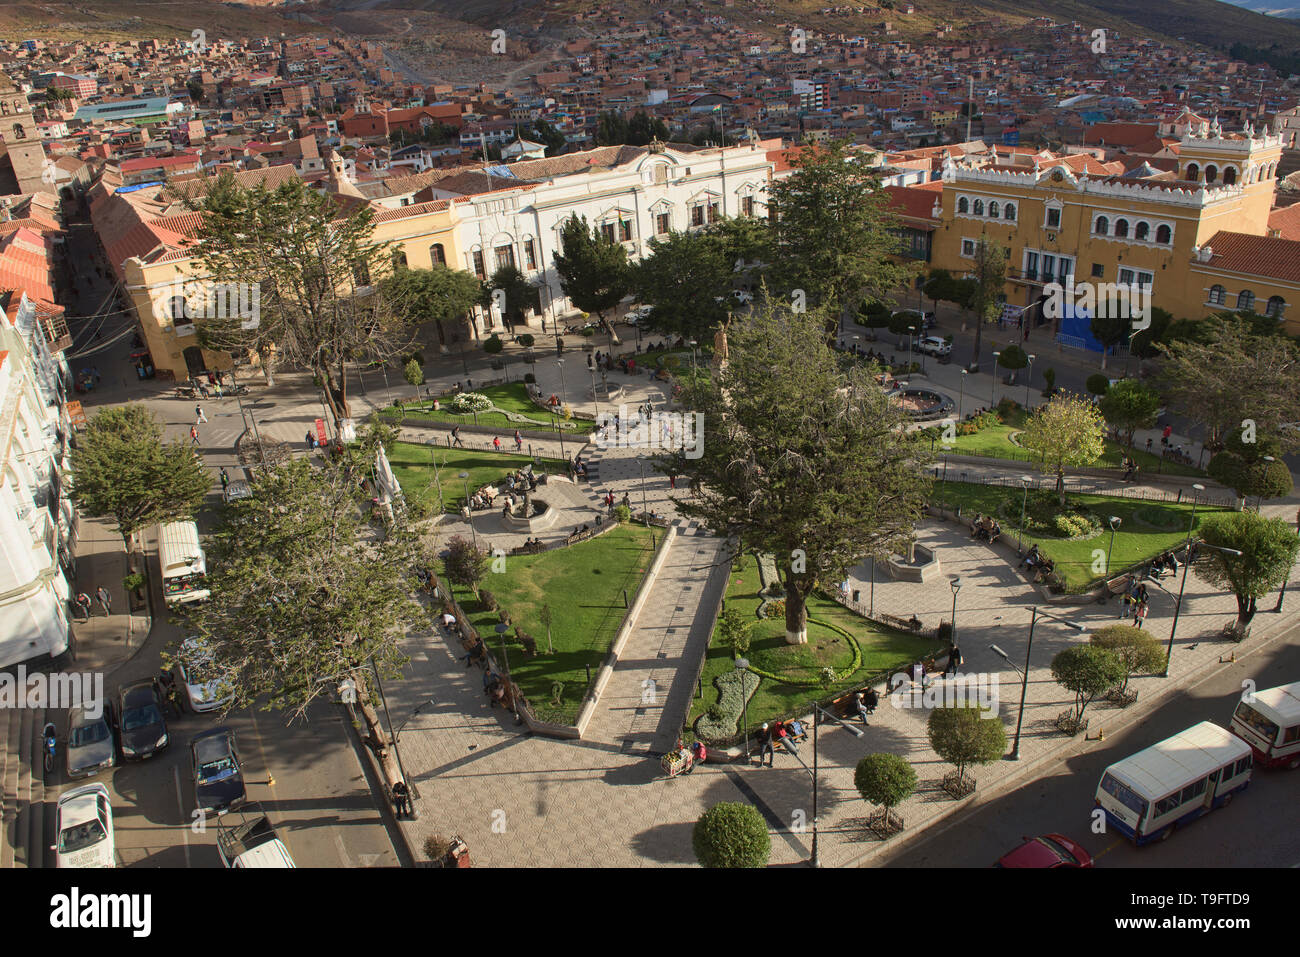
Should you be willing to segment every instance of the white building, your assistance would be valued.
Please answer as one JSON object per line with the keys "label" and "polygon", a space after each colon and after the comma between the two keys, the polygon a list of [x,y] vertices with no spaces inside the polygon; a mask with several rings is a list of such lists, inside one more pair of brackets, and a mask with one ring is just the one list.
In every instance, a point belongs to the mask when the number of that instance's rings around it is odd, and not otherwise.
{"label": "white building", "polygon": [[15,303],[11,296],[9,313],[0,323],[0,460],[3,464],[3,480],[0,484],[0,642],[0,668],[48,654],[57,655],[68,649],[70,588],[66,574],[75,533],[75,518],[62,478],[70,429],[64,409],[64,365],[50,351],[34,305],[23,295]]}

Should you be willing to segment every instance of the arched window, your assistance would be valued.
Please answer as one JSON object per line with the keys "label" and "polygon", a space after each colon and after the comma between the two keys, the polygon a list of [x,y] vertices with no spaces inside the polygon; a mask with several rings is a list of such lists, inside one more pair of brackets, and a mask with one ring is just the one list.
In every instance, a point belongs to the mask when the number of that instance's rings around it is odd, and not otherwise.
{"label": "arched window", "polygon": [[1210,288],[1209,295],[1209,303],[1213,305],[1222,306],[1225,302],[1226,289],[1221,285],[1215,284]]}
{"label": "arched window", "polygon": [[404,250],[395,248],[392,252],[392,262],[394,270],[404,269],[408,268],[407,256]]}
{"label": "arched window", "polygon": [[983,216],[985,213],[985,206],[984,201],[980,199],[975,199],[973,207],[973,213],[977,216]]}
{"label": "arched window", "polygon": [[1016,206],[1012,203],[1007,203],[1004,209],[1004,219],[1008,221],[1015,221],[1016,217]]}
{"label": "arched window", "polygon": [[1271,296],[1268,301],[1264,315],[1275,318],[1281,318],[1286,304],[1285,300],[1279,296]]}
{"label": "arched window", "polygon": [[25,130],[22,124],[15,123],[13,126],[13,130],[15,138],[20,140],[26,138]]}
{"label": "arched window", "polygon": [[1205,169],[1205,182],[1208,184],[1216,183],[1218,172],[1217,166],[1210,164]]}
{"label": "arched window", "polygon": [[1190,162],[1186,168],[1186,179],[1193,182],[1199,181],[1199,174],[1200,172],[1198,164]]}
{"label": "arched window", "polygon": [[1275,178],[1277,163],[1273,162],[1268,165],[1267,172],[1267,178],[1271,180],[1271,179]]}
{"label": "arched window", "polygon": [[1134,233],[1134,238],[1139,241],[1148,241],[1150,229],[1149,224],[1143,221],[1139,221],[1136,225]]}
{"label": "arched window", "polygon": [[188,305],[186,297],[182,295],[177,295],[172,297],[169,303],[169,314],[174,324],[178,322],[182,323],[191,322],[193,318],[187,315]]}
{"label": "arched window", "polygon": [[1121,218],[1115,222],[1114,236],[1119,237],[1127,237],[1129,233],[1129,224],[1127,219]]}
{"label": "arched window", "polygon": [[957,206],[957,213],[964,214],[968,213],[969,207],[969,203],[967,197],[960,197]]}
{"label": "arched window", "polygon": [[430,259],[433,264],[437,264],[446,265],[446,256],[443,244],[439,243],[435,243],[430,246]]}
{"label": "arched window", "polygon": [[1248,311],[1253,309],[1255,298],[1254,293],[1249,290],[1242,290],[1237,297],[1236,309],[1239,311]]}
{"label": "arched window", "polygon": [[1108,235],[1109,231],[1109,219],[1105,216],[1101,216],[1096,219],[1094,226],[1094,233],[1100,235]]}
{"label": "arched window", "polygon": [[1166,245],[1171,243],[1171,228],[1167,225],[1159,225],[1156,231],[1156,243]]}
{"label": "arched window", "polygon": [[1223,172],[1223,183],[1226,185],[1232,185],[1236,183],[1237,177],[1237,170],[1233,167],[1226,167]]}
{"label": "arched window", "polygon": [[992,218],[999,218],[1000,214],[1000,204],[996,201],[991,201],[988,208],[988,215]]}

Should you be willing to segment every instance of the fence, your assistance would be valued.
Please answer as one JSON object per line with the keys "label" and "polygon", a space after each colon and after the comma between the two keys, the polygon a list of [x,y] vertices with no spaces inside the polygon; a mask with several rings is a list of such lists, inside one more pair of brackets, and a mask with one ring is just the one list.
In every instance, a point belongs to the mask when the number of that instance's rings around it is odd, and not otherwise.
{"label": "fence", "polygon": [[[1201,493],[1195,495],[1185,494],[1184,488],[1168,492],[1147,491],[1138,488],[1120,487],[1093,491],[1077,488],[1070,488],[1067,483],[1066,493],[1077,494],[1091,494],[1109,497],[1119,497],[1152,502],[1180,504],[1186,501],[1202,506],[1237,508],[1239,501],[1235,496],[1212,495]],[[991,485],[1021,491],[1025,488],[1018,477],[982,475],[951,469],[948,477],[941,483]],[[1038,477],[1029,487],[1033,490],[1055,490],[1055,479]],[[947,505],[960,505],[960,502],[947,502],[942,499],[942,488],[933,503]]]}

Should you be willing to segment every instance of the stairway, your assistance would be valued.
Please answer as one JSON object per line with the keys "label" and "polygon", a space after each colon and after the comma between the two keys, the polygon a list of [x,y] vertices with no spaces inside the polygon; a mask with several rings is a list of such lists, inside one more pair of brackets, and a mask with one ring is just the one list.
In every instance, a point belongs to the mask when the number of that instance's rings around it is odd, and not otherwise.
{"label": "stairway", "polygon": [[40,732],[46,720],[44,709],[8,708],[0,712],[0,869],[12,868],[43,867],[45,860],[45,787]]}

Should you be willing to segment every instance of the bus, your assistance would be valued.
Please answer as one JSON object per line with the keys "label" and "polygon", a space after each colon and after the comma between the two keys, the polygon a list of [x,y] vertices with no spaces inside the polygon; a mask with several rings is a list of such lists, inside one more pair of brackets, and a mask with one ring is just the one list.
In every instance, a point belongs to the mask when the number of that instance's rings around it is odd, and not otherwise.
{"label": "bus", "polygon": [[210,595],[206,582],[206,567],[205,556],[199,541],[197,526],[191,521],[166,523],[161,527],[159,555],[162,572],[163,594],[168,607],[205,599]]}
{"label": "bus", "polygon": [[1291,684],[1257,692],[1238,704],[1233,714],[1229,730],[1250,745],[1258,762],[1268,767],[1285,766],[1292,769],[1300,767],[1300,681]]}
{"label": "bus", "polygon": [[1251,746],[1228,731],[1207,720],[1106,768],[1098,787],[1094,804],[1103,810],[1108,825],[1139,845],[1167,839],[1176,827],[1186,824],[1210,810],[1223,806],[1250,783],[1253,759]]}

